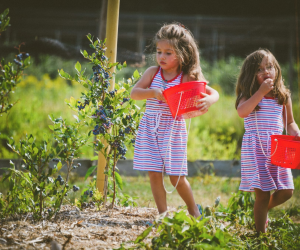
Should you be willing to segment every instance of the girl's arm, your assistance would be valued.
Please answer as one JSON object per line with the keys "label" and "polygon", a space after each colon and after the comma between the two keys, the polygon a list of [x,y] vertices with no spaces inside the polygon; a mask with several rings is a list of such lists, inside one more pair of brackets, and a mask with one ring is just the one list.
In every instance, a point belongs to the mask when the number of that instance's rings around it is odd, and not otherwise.
{"label": "girl's arm", "polygon": [[238,115],[242,118],[244,118],[248,116],[255,108],[260,101],[261,101],[263,97],[269,93],[273,88],[273,80],[269,79],[266,79],[261,85],[259,89],[255,92],[256,93],[249,98],[250,99],[243,98],[241,99],[237,108]]}
{"label": "girl's arm", "polygon": [[155,66],[148,68],[144,73],[141,78],[135,85],[132,89],[131,92],[131,98],[135,100],[141,100],[151,98],[155,98],[161,101],[165,101],[165,99],[162,93],[164,89],[159,89],[157,88],[153,89],[149,89],[150,86],[153,78],[158,68]]}
{"label": "girl's arm", "polygon": [[[197,109],[198,107],[200,111],[204,111],[206,112],[211,105],[218,101],[219,97],[219,96],[218,92],[214,89],[208,86],[206,86],[206,93],[202,93],[200,94],[204,97],[198,100],[198,102]],[[196,80],[187,75],[184,75],[183,78],[183,82],[182,80],[183,84],[185,82],[194,81]],[[200,81],[204,81],[206,80],[200,79]]]}
{"label": "girl's arm", "polygon": [[[285,129],[286,129],[287,133],[293,136],[300,136],[300,132],[298,127],[294,120],[293,116],[292,107],[292,103],[291,98],[289,98],[287,104],[284,109],[283,112],[283,118],[284,126],[288,125],[287,126]],[[286,120],[286,116],[287,118],[287,123]]]}
{"label": "girl's arm", "polygon": [[207,111],[209,107],[213,104],[218,101],[219,97],[219,93],[214,89],[208,86],[206,86],[206,93],[202,93],[200,94],[204,97],[200,99],[199,100],[199,105],[196,107],[198,107],[200,111]]}

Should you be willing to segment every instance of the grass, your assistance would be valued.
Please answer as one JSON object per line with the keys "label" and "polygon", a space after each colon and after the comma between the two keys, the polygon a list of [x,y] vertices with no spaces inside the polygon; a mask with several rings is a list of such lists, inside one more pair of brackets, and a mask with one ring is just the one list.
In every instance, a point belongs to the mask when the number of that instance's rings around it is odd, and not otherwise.
{"label": "grass", "polygon": [[[229,198],[231,197],[231,193],[236,193],[238,190],[240,182],[240,178],[232,178],[215,176],[205,175],[204,176],[188,177],[187,178],[191,186],[196,202],[205,207],[213,205],[215,200],[218,196],[222,197],[220,202],[223,206],[227,206]],[[156,207],[151,190],[148,176],[131,177],[127,177],[123,177],[124,184],[123,193],[127,193],[131,196],[138,196],[137,202],[140,207]],[[285,210],[289,212],[293,215],[295,220],[300,222],[300,176],[294,179],[295,189],[292,198],[283,204],[270,210],[270,217],[278,217],[282,215],[282,211]],[[167,205],[173,207],[183,206],[185,205],[183,201],[176,191],[167,195]],[[165,178],[166,187],[168,190],[172,190],[169,180]]]}

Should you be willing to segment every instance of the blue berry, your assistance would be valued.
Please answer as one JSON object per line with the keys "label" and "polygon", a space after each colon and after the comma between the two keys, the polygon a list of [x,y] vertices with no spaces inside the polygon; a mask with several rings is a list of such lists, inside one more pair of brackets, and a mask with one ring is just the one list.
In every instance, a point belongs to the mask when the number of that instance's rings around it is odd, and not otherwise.
{"label": "blue berry", "polygon": [[104,76],[107,80],[109,78],[109,74],[106,72],[104,72]]}
{"label": "blue berry", "polygon": [[119,132],[119,136],[124,137],[124,133],[122,129],[120,129]]}
{"label": "blue berry", "polygon": [[14,63],[18,65],[18,66],[22,66],[22,63],[16,59],[14,59]]}
{"label": "blue berry", "polygon": [[73,191],[75,192],[79,190],[80,188],[75,185],[73,187]]}
{"label": "blue berry", "polygon": [[21,53],[17,55],[17,58],[20,62],[22,59],[23,55]]}

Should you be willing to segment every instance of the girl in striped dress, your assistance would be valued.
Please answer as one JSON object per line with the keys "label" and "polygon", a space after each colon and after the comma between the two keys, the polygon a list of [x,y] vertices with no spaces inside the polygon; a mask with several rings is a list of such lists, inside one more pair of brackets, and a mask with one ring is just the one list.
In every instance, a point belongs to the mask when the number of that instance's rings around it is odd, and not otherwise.
{"label": "girl in striped dress", "polygon": [[[156,47],[156,59],[158,66],[154,66],[147,69],[141,78],[133,88],[131,92],[131,99],[140,100],[146,99],[146,109],[143,117],[140,123],[136,139],[133,166],[134,170],[148,171],[152,193],[158,209],[159,214],[163,213],[167,211],[166,193],[162,179],[162,173],[163,169],[169,176],[171,182],[176,188],[179,194],[186,204],[190,214],[197,218],[200,214],[199,210],[195,202],[190,185],[186,178],[187,172],[186,146],[187,140],[187,135],[185,121],[181,118],[176,119],[172,133],[171,130],[174,120],[162,92],[166,89],[179,84],[190,81],[206,81],[201,72],[198,48],[191,33],[183,25],[174,23],[175,24],[164,25],[155,35],[153,43]],[[218,100],[218,92],[207,86],[206,93],[202,93],[203,98],[199,100],[198,108],[204,112],[208,110],[211,105]]]}
{"label": "girl in striped dress", "polygon": [[[293,181],[293,177],[290,169],[279,167],[271,164],[270,156],[271,146],[270,136],[274,134],[282,134],[284,125],[288,134],[295,136],[300,136],[299,129],[293,118],[291,97],[289,91],[285,86],[283,81],[280,67],[277,61],[271,52],[267,50],[260,49],[247,56],[243,64],[236,88],[237,99],[235,105],[239,116],[244,118],[245,133],[243,137],[241,153],[241,181],[239,189],[244,191],[255,192],[256,198],[254,206],[254,213],[256,228],[257,232],[265,232],[267,225],[267,217],[269,209],[279,205],[291,198],[294,188]],[[272,189],[276,191],[271,194]]]}

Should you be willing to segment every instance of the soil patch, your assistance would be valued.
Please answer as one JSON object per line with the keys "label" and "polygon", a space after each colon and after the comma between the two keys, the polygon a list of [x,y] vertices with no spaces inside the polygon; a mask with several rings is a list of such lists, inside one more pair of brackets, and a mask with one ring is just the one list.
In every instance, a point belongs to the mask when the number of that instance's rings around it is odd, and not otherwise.
{"label": "soil patch", "polygon": [[156,208],[148,208],[116,207],[112,209],[104,208],[97,212],[95,208],[88,208],[81,212],[77,207],[67,205],[62,208],[56,219],[40,221],[33,221],[31,213],[15,219],[7,219],[1,221],[0,234],[0,249],[50,249],[54,250],[63,249],[112,249],[120,247],[121,243],[133,241],[148,227],[147,222],[153,221],[158,214]]}

